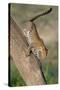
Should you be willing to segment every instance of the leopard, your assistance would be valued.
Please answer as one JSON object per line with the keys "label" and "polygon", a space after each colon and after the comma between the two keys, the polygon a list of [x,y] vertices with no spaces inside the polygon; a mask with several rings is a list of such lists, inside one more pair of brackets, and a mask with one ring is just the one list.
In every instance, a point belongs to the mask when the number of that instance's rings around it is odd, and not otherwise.
{"label": "leopard", "polygon": [[34,19],[35,20],[39,17],[47,14],[51,12],[52,10],[52,8],[49,9],[49,10],[41,14],[36,16],[25,23],[25,26],[23,32],[25,37],[27,41],[29,46],[28,45],[27,56],[30,56],[30,54],[32,51],[34,55],[40,60],[44,60],[46,57],[48,53],[48,50],[43,40],[39,35],[37,31],[36,24],[34,23]]}

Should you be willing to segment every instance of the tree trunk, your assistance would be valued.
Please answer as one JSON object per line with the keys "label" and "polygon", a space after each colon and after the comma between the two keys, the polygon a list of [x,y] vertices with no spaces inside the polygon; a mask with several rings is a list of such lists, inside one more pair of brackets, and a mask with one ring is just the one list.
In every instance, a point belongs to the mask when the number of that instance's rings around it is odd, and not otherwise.
{"label": "tree trunk", "polygon": [[26,56],[26,51],[28,47],[28,44],[25,39],[20,29],[13,19],[10,19],[10,56],[12,56],[16,66],[18,70],[22,76],[27,85],[38,85],[45,84],[44,75],[43,77],[42,71],[37,61],[37,59],[33,54],[32,52],[30,56]]}

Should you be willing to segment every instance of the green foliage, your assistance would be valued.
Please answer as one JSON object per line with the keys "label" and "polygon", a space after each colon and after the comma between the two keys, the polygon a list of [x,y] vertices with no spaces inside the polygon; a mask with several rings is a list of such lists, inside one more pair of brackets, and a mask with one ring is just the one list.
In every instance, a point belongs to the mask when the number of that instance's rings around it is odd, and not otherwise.
{"label": "green foliage", "polygon": [[26,86],[26,84],[22,77],[18,71],[16,67],[12,61],[10,69],[11,70],[10,73],[10,86]]}
{"label": "green foliage", "polygon": [[48,84],[57,84],[58,82],[58,60],[57,55],[58,57],[57,52],[58,52],[57,47],[55,42],[54,45],[50,44],[52,45],[48,45],[48,46],[50,50],[50,52],[48,57],[43,64],[43,68],[44,74],[46,78]]}
{"label": "green foliage", "polygon": [[55,65],[51,63],[47,64],[45,64],[44,68],[45,68],[44,72],[45,76],[46,79],[48,84],[57,84],[58,82],[58,74],[57,65]]}

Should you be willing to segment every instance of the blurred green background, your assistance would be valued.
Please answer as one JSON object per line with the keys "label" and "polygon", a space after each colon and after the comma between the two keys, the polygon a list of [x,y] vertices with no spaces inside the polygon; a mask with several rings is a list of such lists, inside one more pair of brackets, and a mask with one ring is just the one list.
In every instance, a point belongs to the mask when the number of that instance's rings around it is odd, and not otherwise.
{"label": "blurred green background", "polygon": [[10,80],[10,86],[13,86],[11,87],[16,86],[25,86],[26,84],[22,77],[18,71],[15,65],[15,64],[11,58],[10,65],[10,77],[11,75]]}
{"label": "blurred green background", "polygon": [[[14,19],[22,30],[23,30],[24,22],[30,19],[38,14],[43,12],[47,10],[48,10],[51,6],[53,10],[52,11],[52,12],[47,15],[40,17],[39,18],[35,20],[35,25],[36,23],[37,30],[39,34],[39,35],[43,40],[48,49],[48,55],[46,59],[42,62],[43,67],[43,71],[46,78],[48,84],[57,84],[58,82],[58,6],[41,5],[36,5],[30,4],[32,5],[22,4],[11,4],[10,13],[10,14]],[[22,86],[26,85],[26,84],[20,75],[14,63],[12,61],[11,66],[11,86]]]}

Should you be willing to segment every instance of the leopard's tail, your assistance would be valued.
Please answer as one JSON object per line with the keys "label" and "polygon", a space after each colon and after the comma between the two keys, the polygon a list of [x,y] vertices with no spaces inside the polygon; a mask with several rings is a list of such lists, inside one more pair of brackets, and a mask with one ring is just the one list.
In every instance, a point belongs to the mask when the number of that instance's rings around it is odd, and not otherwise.
{"label": "leopard's tail", "polygon": [[39,14],[31,19],[29,20],[32,22],[41,16],[43,16],[50,13],[52,10],[52,8],[50,8],[50,9],[40,14]]}

